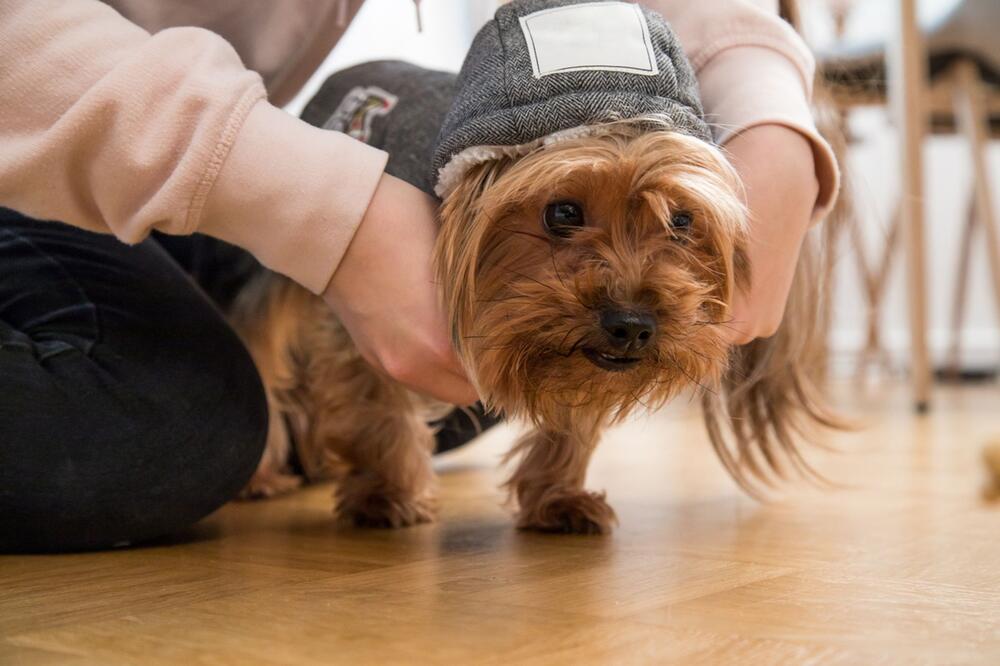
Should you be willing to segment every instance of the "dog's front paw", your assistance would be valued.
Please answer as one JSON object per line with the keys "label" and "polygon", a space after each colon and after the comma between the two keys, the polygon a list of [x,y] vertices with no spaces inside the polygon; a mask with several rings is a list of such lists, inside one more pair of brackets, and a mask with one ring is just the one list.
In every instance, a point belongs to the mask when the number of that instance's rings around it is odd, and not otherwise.
{"label": "dog's front paw", "polygon": [[609,534],[617,521],[614,511],[606,501],[604,493],[595,493],[583,491],[576,491],[555,495],[549,494],[535,506],[522,506],[519,514],[518,529],[571,534]]}
{"label": "dog's front paw", "polygon": [[433,502],[428,499],[405,497],[400,495],[373,492],[369,493],[339,494],[335,515],[339,521],[359,527],[388,528],[400,528],[434,521],[435,515]]}

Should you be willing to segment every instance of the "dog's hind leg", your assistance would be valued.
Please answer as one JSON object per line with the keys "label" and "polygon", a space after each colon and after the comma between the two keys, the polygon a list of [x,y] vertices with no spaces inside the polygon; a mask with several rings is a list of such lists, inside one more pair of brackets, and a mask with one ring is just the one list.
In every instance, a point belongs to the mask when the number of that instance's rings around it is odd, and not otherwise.
{"label": "dog's hind leg", "polygon": [[297,372],[289,351],[293,341],[299,334],[303,314],[309,310],[311,295],[287,279],[272,273],[261,273],[245,285],[235,300],[229,313],[230,322],[242,339],[253,359],[265,388],[269,420],[265,449],[254,475],[239,494],[240,499],[256,499],[267,498],[287,493],[301,486],[305,480],[289,470],[289,462],[292,451],[292,442],[286,427],[285,415],[295,408],[283,399],[298,382]]}
{"label": "dog's hind leg", "polygon": [[292,434],[300,464],[310,481],[332,478],[340,479],[336,493],[338,516],[355,524],[396,527],[432,520],[433,473],[430,458],[435,439],[425,420],[427,404],[397,383],[375,371],[359,354],[348,334],[324,302],[284,277],[268,274],[248,285],[241,293],[230,317],[252,354],[267,388],[271,425],[266,450],[258,470],[243,496],[271,495],[296,487],[303,479],[289,475],[286,468],[292,449]]}
{"label": "dog's hind leg", "polygon": [[245,487],[240,491],[239,499],[264,499],[285,494],[302,486],[304,479],[288,470],[288,458],[291,447],[282,412],[268,389],[268,399],[269,422],[265,450],[255,472]]}
{"label": "dog's hind leg", "polygon": [[[311,359],[309,374],[313,379],[307,392],[314,402],[311,411],[313,416],[306,450],[321,451],[336,457],[338,465],[335,512],[339,520],[360,526],[383,527],[400,527],[431,521],[434,515],[434,477],[431,460],[434,443],[433,432],[426,422],[420,400],[402,386],[372,369],[351,346],[341,347],[340,354],[329,354],[326,368],[322,358],[315,356]],[[345,333],[343,342],[349,346]]]}
{"label": "dog's hind leg", "polygon": [[401,527],[432,521],[434,516],[434,476],[430,458],[434,443],[432,431],[413,409],[401,409],[399,404],[377,415],[372,414],[364,421],[352,416],[350,430],[334,450],[348,468],[338,483],[335,493],[337,515],[340,520],[360,526],[377,527]]}

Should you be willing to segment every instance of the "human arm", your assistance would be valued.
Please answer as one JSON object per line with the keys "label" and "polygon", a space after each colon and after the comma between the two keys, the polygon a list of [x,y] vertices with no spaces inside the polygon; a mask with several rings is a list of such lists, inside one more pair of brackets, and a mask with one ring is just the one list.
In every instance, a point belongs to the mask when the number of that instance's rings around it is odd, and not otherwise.
{"label": "human arm", "polygon": [[[442,316],[426,305],[436,289],[423,275],[429,271],[431,244],[367,233],[361,242],[351,242],[360,222],[378,226],[389,207],[369,208],[382,180],[386,154],[340,134],[316,129],[269,104],[259,76],[245,69],[230,44],[212,32],[196,28],[172,28],[151,35],[96,0],[0,0],[0,204],[40,219],[58,220],[92,231],[112,233],[127,243],[139,243],[154,229],[173,234],[206,233],[248,249],[267,266],[289,276],[315,293],[325,292],[344,256],[374,256],[380,246],[407,250],[412,263],[371,265],[371,270],[383,270],[381,304],[385,313],[423,303],[422,315],[411,327],[413,337],[385,336],[369,327],[385,325],[385,318],[357,323],[351,331],[373,363],[411,379],[410,385],[453,401],[468,401],[472,388],[440,379],[462,373],[457,360],[441,357],[439,340],[447,336]],[[434,225],[431,212],[403,203],[419,198],[415,188],[397,186],[378,195],[378,200],[397,199],[395,225],[412,218],[416,229]],[[331,301],[347,308],[349,295]],[[435,393],[439,383],[454,389]],[[386,337],[392,338],[393,348],[383,348]],[[360,280],[339,280],[346,287]]]}
{"label": "human arm", "polygon": [[730,340],[737,345],[773,334],[780,323],[802,241],[807,230],[829,212],[835,200],[839,183],[837,167],[831,148],[817,131],[810,110],[814,61],[803,41],[778,15],[774,0],[704,0],[696,4],[677,0],[644,0],[643,4],[661,13],[674,27],[698,77],[704,110],[717,142],[723,146],[743,180],[751,220],[750,249],[752,284],[748,291],[736,294]]}

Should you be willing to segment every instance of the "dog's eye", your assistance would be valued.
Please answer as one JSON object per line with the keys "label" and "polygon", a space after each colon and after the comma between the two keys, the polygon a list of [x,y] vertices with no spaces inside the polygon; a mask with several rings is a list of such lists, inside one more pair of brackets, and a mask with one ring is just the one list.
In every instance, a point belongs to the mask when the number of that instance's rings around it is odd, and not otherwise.
{"label": "dog's eye", "polygon": [[692,225],[692,215],[686,211],[681,211],[674,214],[671,218],[671,228],[677,232],[685,232],[689,230]]}
{"label": "dog's eye", "polygon": [[582,207],[572,202],[556,202],[548,205],[545,210],[543,220],[545,228],[550,234],[561,237],[568,237],[577,229],[585,225],[585,221]]}

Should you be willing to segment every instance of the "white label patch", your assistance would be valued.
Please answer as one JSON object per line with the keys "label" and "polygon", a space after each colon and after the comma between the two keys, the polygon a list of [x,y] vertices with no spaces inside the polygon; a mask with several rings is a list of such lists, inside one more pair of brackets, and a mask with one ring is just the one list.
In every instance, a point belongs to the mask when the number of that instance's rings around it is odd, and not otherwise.
{"label": "white label patch", "polygon": [[642,75],[657,75],[658,69],[645,17],[638,5],[621,2],[596,2],[538,11],[520,18],[520,24],[526,40],[535,78],[557,73],[579,71],[619,71]]}

